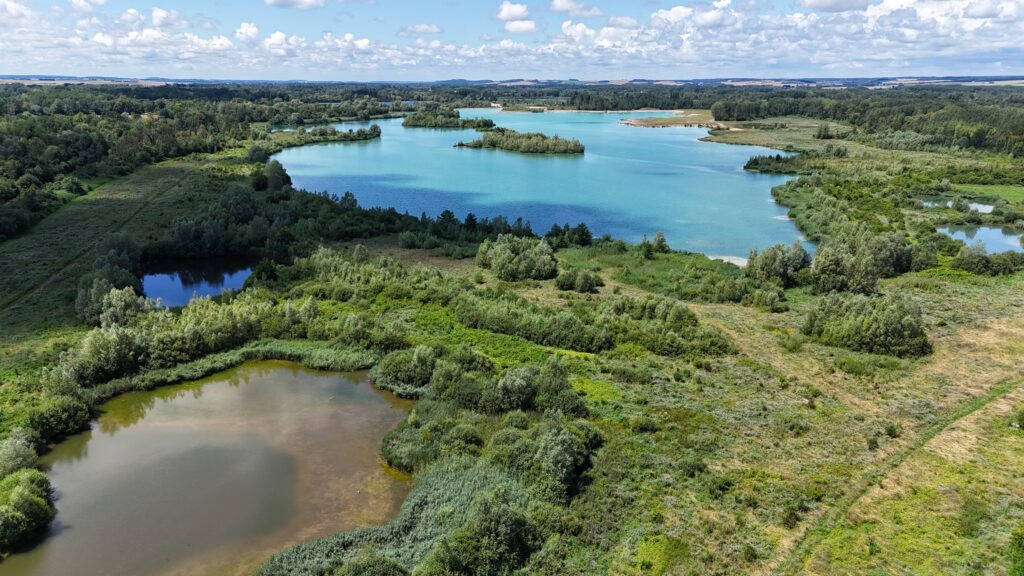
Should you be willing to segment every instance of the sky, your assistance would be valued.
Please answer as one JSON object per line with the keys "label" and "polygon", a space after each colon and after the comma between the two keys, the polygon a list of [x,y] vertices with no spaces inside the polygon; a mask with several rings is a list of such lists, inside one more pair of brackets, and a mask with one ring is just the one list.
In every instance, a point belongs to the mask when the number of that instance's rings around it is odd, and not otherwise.
{"label": "sky", "polygon": [[158,1],[112,0],[0,0],[0,74],[42,74],[225,79],[369,81],[415,81],[453,79],[580,79],[584,80],[726,78],[866,77],[924,75],[1024,75],[1024,0],[719,0],[705,1],[655,0],[211,0]]}

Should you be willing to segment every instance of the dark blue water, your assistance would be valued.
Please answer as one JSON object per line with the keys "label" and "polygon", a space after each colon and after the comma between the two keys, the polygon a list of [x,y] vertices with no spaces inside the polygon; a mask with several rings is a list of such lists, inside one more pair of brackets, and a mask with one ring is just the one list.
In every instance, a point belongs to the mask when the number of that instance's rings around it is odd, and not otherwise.
{"label": "dark blue water", "polygon": [[253,270],[248,264],[232,261],[213,260],[209,261],[191,261],[166,263],[144,275],[142,279],[144,292],[147,298],[160,299],[164,305],[170,307],[184,306],[195,296],[216,296],[228,290],[240,290]]}

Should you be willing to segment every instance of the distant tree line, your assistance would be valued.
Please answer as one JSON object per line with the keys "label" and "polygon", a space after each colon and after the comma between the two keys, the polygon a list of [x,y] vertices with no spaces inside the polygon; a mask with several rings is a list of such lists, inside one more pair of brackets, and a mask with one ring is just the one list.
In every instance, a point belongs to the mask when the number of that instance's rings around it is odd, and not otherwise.
{"label": "distant tree line", "polygon": [[453,108],[428,104],[417,108],[414,112],[407,114],[403,120],[403,126],[408,127],[437,128],[473,129],[485,130],[492,129],[495,125],[493,120],[484,118],[461,118],[459,111]]}

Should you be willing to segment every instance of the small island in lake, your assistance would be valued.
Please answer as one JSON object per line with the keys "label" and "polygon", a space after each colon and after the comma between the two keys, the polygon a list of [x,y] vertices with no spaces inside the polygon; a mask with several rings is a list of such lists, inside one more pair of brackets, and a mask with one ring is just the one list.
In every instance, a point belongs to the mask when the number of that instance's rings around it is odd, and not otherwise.
{"label": "small island in lake", "polygon": [[578,139],[567,139],[557,136],[548,136],[540,132],[521,133],[514,130],[502,128],[497,128],[484,134],[482,138],[469,142],[459,142],[456,147],[496,149],[532,154],[584,154],[585,147]]}
{"label": "small island in lake", "polygon": [[453,108],[433,107],[419,110],[406,116],[402,124],[405,127],[476,129],[487,130],[495,127],[493,120],[483,118],[465,119],[461,118],[459,111]]}

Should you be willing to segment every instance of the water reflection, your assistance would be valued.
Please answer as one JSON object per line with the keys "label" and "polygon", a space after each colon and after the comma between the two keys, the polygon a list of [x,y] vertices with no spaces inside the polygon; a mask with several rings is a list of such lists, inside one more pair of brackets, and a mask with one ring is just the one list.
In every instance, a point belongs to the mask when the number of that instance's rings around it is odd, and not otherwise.
{"label": "water reflection", "polygon": [[47,538],[30,552],[14,555],[0,565],[3,576],[197,574],[240,574],[253,572],[266,556],[298,541],[364,525],[382,523],[394,515],[408,491],[408,484],[390,473],[379,463],[378,448],[383,435],[403,416],[408,404],[369,386],[364,373],[320,373],[282,362],[250,363],[200,381],[123,396],[105,404],[93,430],[67,439],[43,459],[58,493],[58,516]]}
{"label": "water reflection", "polygon": [[960,240],[968,244],[979,242],[985,246],[987,252],[991,254],[1010,251],[1024,252],[1021,240],[1024,235],[1009,227],[961,225],[952,225],[939,228],[937,230],[955,239]]}
{"label": "water reflection", "polygon": [[252,271],[252,262],[229,259],[211,259],[207,260],[177,261],[167,261],[148,267],[142,279],[144,292],[148,298],[161,299],[166,306],[175,307],[186,305],[193,296],[216,296],[227,290],[240,290]]}

